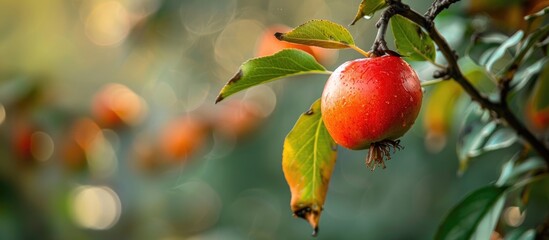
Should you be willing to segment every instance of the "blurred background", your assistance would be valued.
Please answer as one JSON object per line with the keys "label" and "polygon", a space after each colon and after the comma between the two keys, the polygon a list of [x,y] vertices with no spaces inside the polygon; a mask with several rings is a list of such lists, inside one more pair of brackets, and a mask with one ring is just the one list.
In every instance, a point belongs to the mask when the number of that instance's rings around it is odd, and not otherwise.
{"label": "blurred background", "polygon": [[[275,48],[270,30],[297,26],[311,19],[327,19],[346,26],[352,21],[360,1],[298,0],[51,0],[46,2],[27,0],[0,0],[0,239],[301,239],[310,237],[311,229],[305,221],[293,218],[289,206],[290,194],[281,169],[282,142],[297,119],[321,93],[327,76],[290,78],[250,89],[215,105],[214,100],[221,87],[234,75],[243,61],[261,54],[262,48]],[[372,172],[365,167],[366,151],[351,151],[340,148],[320,225],[319,239],[431,239],[438,225],[450,208],[468,193],[497,179],[502,161],[511,157],[516,148],[478,156],[465,174],[459,177],[455,146],[457,120],[441,130],[430,129],[422,114],[413,128],[402,140],[405,149],[393,155],[386,169]],[[438,18],[440,30],[458,50],[466,46],[473,14],[481,14],[485,19],[504,8],[519,16],[516,23],[509,18],[490,26],[506,32],[519,28],[521,16],[540,1],[511,1],[503,7],[487,0],[475,5],[465,0]],[[533,210],[522,216],[510,202],[504,218],[506,227],[534,227],[548,211],[549,194],[543,191],[529,202]],[[375,36],[378,15],[349,27],[359,47],[369,49]],[[322,51],[312,49],[316,58],[331,70],[346,61],[362,56],[352,50]],[[431,79],[433,67],[427,64],[414,64],[423,81]],[[407,1],[420,12],[425,12],[430,1]],[[541,182],[534,187],[547,188],[547,183]],[[466,98],[457,107],[465,108]],[[391,35],[387,40],[393,46]]]}

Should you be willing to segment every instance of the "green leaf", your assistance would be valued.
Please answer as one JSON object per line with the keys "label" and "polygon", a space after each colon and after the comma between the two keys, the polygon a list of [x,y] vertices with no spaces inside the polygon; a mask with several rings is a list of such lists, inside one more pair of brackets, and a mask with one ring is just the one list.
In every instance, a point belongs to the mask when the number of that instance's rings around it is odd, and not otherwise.
{"label": "green leaf", "polygon": [[516,229],[506,234],[505,239],[506,240],[534,240],[536,236],[536,232],[535,229],[531,229],[527,230],[523,229]]}
{"label": "green leaf", "polygon": [[465,116],[460,128],[458,138],[456,149],[460,164],[458,173],[461,174],[466,170],[472,157],[478,156],[480,154],[476,151],[482,147],[492,133],[496,130],[497,124],[494,122],[489,121],[489,113],[481,108],[476,104],[472,103],[466,111]]}
{"label": "green leaf", "polygon": [[468,56],[466,56],[459,59],[458,63],[462,70],[463,74],[480,92],[484,93],[488,93],[493,91],[497,86],[492,78],[491,74],[486,71],[484,67],[482,67],[475,63],[475,61]]}
{"label": "green leaf", "polygon": [[483,55],[490,50],[492,52],[499,46],[509,38],[509,37],[503,34],[497,33],[492,33],[484,35],[472,39],[468,46],[466,50],[466,56],[468,56],[478,65],[483,65],[480,60]]}
{"label": "green leaf", "polygon": [[434,239],[489,239],[498,220],[504,203],[505,193],[508,187],[488,186],[475,191],[469,195],[456,206],[451,211],[439,227]]}
{"label": "green leaf", "polygon": [[547,58],[543,58],[528,66],[524,66],[523,65],[524,69],[519,69],[517,73],[515,74],[513,79],[511,82],[511,88],[513,91],[515,93],[519,91],[529,84],[528,83],[533,79],[533,76],[537,75],[549,61],[549,59]]}
{"label": "green leaf", "polygon": [[314,229],[313,235],[318,231],[318,224],[325,199],[331,175],[333,171],[336,159],[337,151],[337,146],[336,144],[326,129],[321,117],[320,99],[318,99],[307,112],[302,115],[285,139],[283,153],[283,160],[282,164],[285,177],[291,191],[291,208],[295,216],[303,218],[309,222]]}
{"label": "green leaf", "polygon": [[499,186],[508,185],[512,185],[518,182],[522,176],[529,172],[533,171],[546,169],[547,167],[544,161],[539,157],[532,157],[522,162],[517,163],[517,159],[519,155],[518,153],[514,158],[504,164],[502,168],[502,171],[499,178],[495,184]]}
{"label": "green leaf", "polygon": [[295,43],[326,48],[338,49],[347,48],[355,45],[353,37],[346,28],[338,24],[325,20],[311,20],[299,26],[287,33],[276,33],[275,37],[280,40]]}
{"label": "green leaf", "polygon": [[418,25],[399,15],[396,15],[391,18],[390,22],[395,40],[395,44],[400,54],[407,57],[411,60],[418,61],[429,61],[434,63],[436,55],[435,46],[433,41]]}
{"label": "green leaf", "polygon": [[525,16],[524,19],[528,21],[532,21],[537,18],[542,17],[548,14],[549,12],[549,7],[547,7],[535,13]]}
{"label": "green leaf", "polygon": [[522,39],[524,35],[523,31],[518,31],[512,36],[504,42],[490,55],[485,64],[486,68],[489,72],[492,72],[497,74],[501,72],[501,71],[508,63],[504,57],[507,52],[508,54],[508,49],[512,47],[517,45]]}
{"label": "green leaf", "polygon": [[355,17],[355,18],[350,25],[354,25],[357,21],[361,19],[361,18],[370,19],[375,12],[386,7],[387,5],[386,1],[384,0],[362,0],[359,6],[358,11]]}
{"label": "green leaf", "polygon": [[514,67],[513,65],[516,64],[520,64],[523,60],[523,59],[527,58],[528,54],[531,53],[531,48],[535,46],[538,42],[544,40],[547,35],[548,32],[549,34],[549,25],[545,25],[537,29],[526,37],[522,43],[518,52],[511,63],[506,67],[506,71]]}
{"label": "green leaf", "polygon": [[493,132],[484,144],[482,149],[482,153],[508,147],[515,143],[518,139],[518,137],[515,131],[511,129],[498,126],[497,130]]}
{"label": "green leaf", "polygon": [[519,139],[515,131],[498,124],[493,121],[487,121],[480,119],[479,115],[475,115],[475,113],[469,113],[465,122],[462,126],[458,142],[457,150],[460,163],[459,166],[459,174],[463,174],[468,167],[472,158],[479,156],[484,153],[510,147]]}
{"label": "green leaf", "polygon": [[294,49],[285,49],[273,55],[249,60],[243,63],[238,72],[221,90],[219,95],[216,100],[216,103],[233,94],[246,89],[250,87],[286,77],[313,73],[320,74],[330,74],[327,70],[315,60],[313,56],[303,51]]}

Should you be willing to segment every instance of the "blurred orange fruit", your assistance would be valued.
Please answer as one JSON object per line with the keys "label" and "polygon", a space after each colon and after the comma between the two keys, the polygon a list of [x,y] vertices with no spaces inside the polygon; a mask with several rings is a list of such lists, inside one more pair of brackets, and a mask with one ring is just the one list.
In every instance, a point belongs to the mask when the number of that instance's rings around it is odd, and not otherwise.
{"label": "blurred orange fruit", "polygon": [[142,98],[129,88],[121,84],[115,83],[111,83],[104,86],[94,97],[92,104],[92,112],[96,120],[102,125],[108,127],[114,127],[122,125],[134,125],[140,122],[143,118],[146,112],[146,106]]}
{"label": "blurred orange fruit", "polygon": [[13,145],[13,150],[16,157],[21,160],[26,161],[32,161],[31,145],[32,147],[32,135],[36,129],[30,124],[26,122],[16,122],[13,126],[11,130],[11,142]]}
{"label": "blurred orange fruit", "polygon": [[160,133],[160,150],[164,156],[172,160],[176,160],[185,161],[200,149],[204,144],[206,140],[208,132],[208,125],[202,120],[192,116],[188,115],[173,120],[163,127]]}
{"label": "blurred orange fruit", "polygon": [[535,107],[533,102],[532,101],[528,101],[526,105],[526,116],[530,124],[535,130],[540,131],[547,130],[549,126],[549,107],[541,109],[539,109]]}
{"label": "blurred orange fruit", "polygon": [[87,164],[87,160],[86,155],[93,147],[94,141],[99,137],[101,133],[101,129],[97,123],[92,120],[88,118],[83,118],[75,121],[71,126],[68,134],[62,147],[62,154],[64,165],[68,168],[74,170],[79,169],[83,169]]}
{"label": "blurred orange fruit", "polygon": [[131,157],[132,158],[133,166],[139,170],[145,173],[155,173],[163,167],[164,163],[160,157],[160,155],[158,152],[158,148],[153,144],[154,140],[150,138],[150,134],[142,133],[134,138]]}
{"label": "blurred orange fruit", "polygon": [[219,106],[214,113],[214,115],[212,123],[215,130],[230,139],[237,138],[235,139],[240,139],[252,133],[260,124],[263,118],[258,104],[247,101],[235,99],[232,99],[219,104]]}

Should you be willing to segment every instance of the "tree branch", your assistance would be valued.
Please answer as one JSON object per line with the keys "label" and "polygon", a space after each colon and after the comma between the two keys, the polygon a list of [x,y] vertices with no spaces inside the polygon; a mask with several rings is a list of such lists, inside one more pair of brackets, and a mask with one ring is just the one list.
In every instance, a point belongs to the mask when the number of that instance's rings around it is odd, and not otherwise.
{"label": "tree branch", "polygon": [[460,0],[435,0],[432,4],[430,8],[428,10],[425,15],[425,17],[428,21],[432,22],[439,13],[450,6],[452,4],[459,1]]}
{"label": "tree branch", "polygon": [[549,166],[549,149],[529,131],[518,119],[511,111],[508,106],[507,97],[510,89],[509,85],[515,70],[510,71],[509,80],[500,82],[500,102],[494,102],[479,92],[462,73],[457,62],[457,56],[455,52],[434,26],[433,18],[449,5],[459,0],[436,0],[433,4],[424,17],[399,1],[388,1],[389,7],[383,12],[377,25],[378,29],[377,35],[372,50],[376,55],[382,55],[388,50],[384,39],[390,17],[396,14],[398,14],[412,21],[420,26],[426,31],[436,44],[448,63],[447,68],[443,72],[456,81],[467,93],[470,97],[484,108],[490,110],[495,117],[504,120],[509,126],[515,130],[517,134],[533,148],[546,162]]}

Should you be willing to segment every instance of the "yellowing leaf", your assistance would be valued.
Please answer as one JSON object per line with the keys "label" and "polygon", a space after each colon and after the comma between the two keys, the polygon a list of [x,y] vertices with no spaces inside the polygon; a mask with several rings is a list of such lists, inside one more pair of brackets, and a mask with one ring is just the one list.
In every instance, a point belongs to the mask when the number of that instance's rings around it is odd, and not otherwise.
{"label": "yellowing leaf", "polygon": [[275,36],[280,40],[295,43],[319,47],[337,49],[348,48],[355,44],[352,36],[346,28],[338,24],[325,20],[311,20],[299,26],[287,33],[276,33]]}
{"label": "yellowing leaf", "polygon": [[323,124],[321,116],[320,98],[311,107],[308,111],[301,115],[294,127],[287,136],[284,143],[283,156],[283,160],[282,164],[285,177],[291,191],[291,209],[296,217],[300,217],[308,221],[314,229],[313,235],[316,235],[318,228],[318,224],[326,196],[330,179],[335,164],[337,152],[337,146]]}
{"label": "yellowing leaf", "polygon": [[446,138],[450,130],[452,124],[454,109],[455,111],[455,104],[463,92],[460,86],[455,81],[444,81],[429,89],[431,93],[427,101],[425,108],[425,114],[423,120],[423,124],[427,131],[427,148],[435,152],[441,151],[446,142]]}
{"label": "yellowing leaf", "polygon": [[249,60],[243,63],[238,72],[221,90],[216,100],[216,103],[221,101],[225,98],[235,93],[248,88],[254,86],[282,78],[291,76],[315,73],[325,74],[329,73],[326,69],[315,60],[313,56],[303,51],[294,49],[285,49],[273,55]]}

